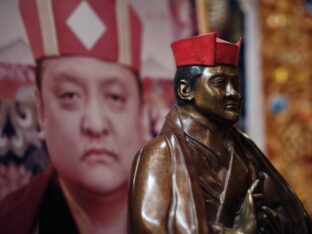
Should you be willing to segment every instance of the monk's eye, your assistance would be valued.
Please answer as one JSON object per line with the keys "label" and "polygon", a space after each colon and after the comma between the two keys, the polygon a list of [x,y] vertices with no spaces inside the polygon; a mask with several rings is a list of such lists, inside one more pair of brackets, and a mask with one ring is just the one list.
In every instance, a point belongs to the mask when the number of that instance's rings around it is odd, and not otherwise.
{"label": "monk's eye", "polygon": [[79,92],[69,91],[62,91],[58,96],[59,103],[61,107],[65,109],[72,110],[77,109],[77,108],[81,102],[82,98],[81,94]]}
{"label": "monk's eye", "polygon": [[60,100],[61,99],[66,100],[71,100],[75,98],[78,98],[78,94],[74,92],[65,92],[59,95]]}

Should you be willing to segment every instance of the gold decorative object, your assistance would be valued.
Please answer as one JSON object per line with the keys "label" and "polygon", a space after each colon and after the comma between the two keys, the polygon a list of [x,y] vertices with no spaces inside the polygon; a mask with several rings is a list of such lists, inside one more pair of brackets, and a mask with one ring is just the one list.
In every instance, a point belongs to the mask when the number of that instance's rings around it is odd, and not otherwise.
{"label": "gold decorative object", "polygon": [[311,216],[312,214],[312,174],[311,170],[312,166],[312,71],[311,63],[312,59],[312,44],[311,40],[312,30],[312,16],[310,16],[304,7],[304,1],[292,1],[282,0],[278,1],[267,0],[259,2],[262,23],[262,65],[265,99],[265,111],[268,155],[273,163],[294,189]]}

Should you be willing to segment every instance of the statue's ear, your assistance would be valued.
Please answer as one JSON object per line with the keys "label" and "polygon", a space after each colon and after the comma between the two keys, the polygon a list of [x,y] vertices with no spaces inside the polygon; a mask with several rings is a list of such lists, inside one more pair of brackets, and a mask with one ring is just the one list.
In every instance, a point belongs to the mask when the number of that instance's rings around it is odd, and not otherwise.
{"label": "statue's ear", "polygon": [[192,101],[190,100],[192,100],[194,95],[193,92],[193,91],[190,86],[188,81],[187,81],[183,79],[179,81],[177,89],[179,97],[184,100]]}

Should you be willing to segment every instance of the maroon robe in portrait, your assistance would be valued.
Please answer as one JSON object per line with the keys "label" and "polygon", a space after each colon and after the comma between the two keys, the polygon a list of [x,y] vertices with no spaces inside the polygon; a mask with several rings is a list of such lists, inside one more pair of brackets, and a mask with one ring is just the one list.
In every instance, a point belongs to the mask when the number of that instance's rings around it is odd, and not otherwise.
{"label": "maroon robe in portrait", "polygon": [[51,168],[50,168],[36,178],[27,185],[10,194],[0,202],[0,234],[29,234],[36,233],[43,234],[56,233],[63,234],[61,233],[71,234],[78,233],[77,228],[64,197],[58,182],[56,172]]}

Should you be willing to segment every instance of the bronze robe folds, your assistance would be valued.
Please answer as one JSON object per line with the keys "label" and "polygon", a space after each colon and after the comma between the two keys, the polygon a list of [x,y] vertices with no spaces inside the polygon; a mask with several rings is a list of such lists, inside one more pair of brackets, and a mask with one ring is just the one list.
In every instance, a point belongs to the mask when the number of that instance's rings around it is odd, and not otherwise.
{"label": "bronze robe folds", "polygon": [[129,230],[131,234],[158,233],[194,233],[203,234],[216,232],[211,227],[215,224],[227,227],[232,227],[238,212],[249,187],[257,179],[261,179],[257,192],[265,195],[261,198],[260,205],[266,205],[277,213],[283,226],[283,233],[311,233],[311,222],[298,199],[291,191],[285,181],[252,141],[234,128],[229,130],[230,137],[236,141],[234,152],[225,158],[219,157],[210,147],[206,137],[208,129],[205,129],[184,111],[176,105],[168,115],[162,130],[158,137],[154,139],[139,151],[133,164],[129,195]]}

